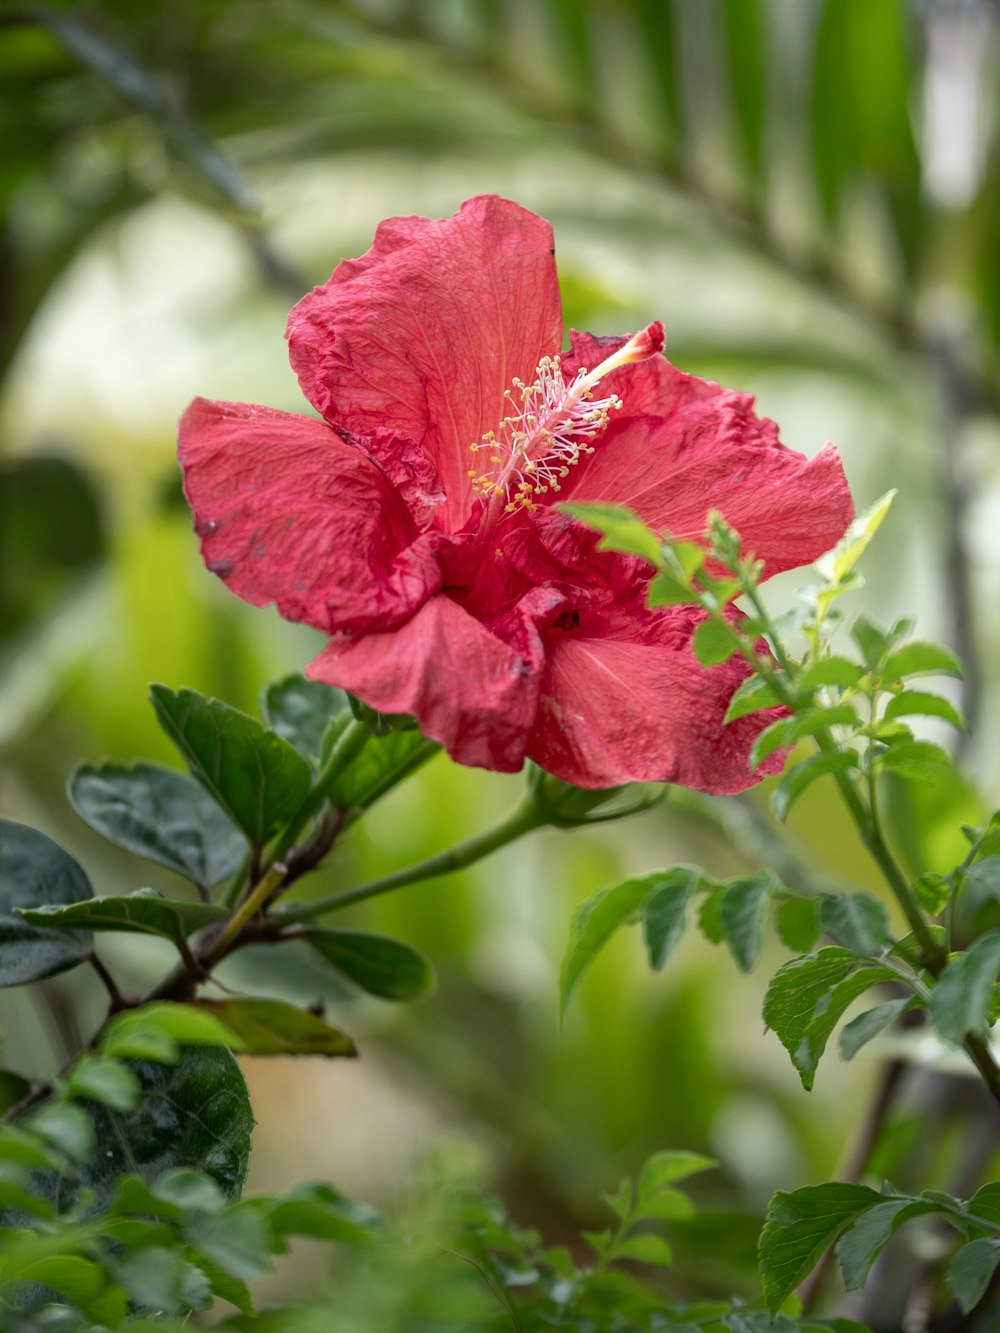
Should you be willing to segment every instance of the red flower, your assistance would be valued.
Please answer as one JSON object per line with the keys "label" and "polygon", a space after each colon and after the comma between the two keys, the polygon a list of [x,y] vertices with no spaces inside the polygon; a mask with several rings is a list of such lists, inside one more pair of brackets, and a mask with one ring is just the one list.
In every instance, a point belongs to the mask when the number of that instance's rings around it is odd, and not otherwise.
{"label": "red flower", "polygon": [[811,562],[838,539],[853,513],[836,449],[828,445],[811,461],[781,446],[774,423],[754,416],[751,397],[681,373],[662,358],[663,326],[655,324],[631,340],[570,333],[571,350],[560,358],[562,323],[550,225],[510,201],[484,195],[443,222],[408,216],[383,222],[367,255],[346,262],[294,307],[288,321],[290,356],[305,395],[323,419],[241,404],[194,400],[180,424],[180,456],[206,564],[243,598],[319,628],[332,638],[308,669],[311,677],[342,687],[382,712],[410,714],[461,763],[514,772],[528,756],[561,779],[593,788],[661,778],[715,793],[741,791],[782,759],[751,775],[746,754],[766,715],[722,723],[728,700],[747,672],[739,660],[703,669],[690,649],[695,610],[644,606],[650,569],[635,558],[596,552],[596,536],[553,506],[560,499],[631,505],[652,527],[700,540],[709,509],[719,509],[772,574]]}

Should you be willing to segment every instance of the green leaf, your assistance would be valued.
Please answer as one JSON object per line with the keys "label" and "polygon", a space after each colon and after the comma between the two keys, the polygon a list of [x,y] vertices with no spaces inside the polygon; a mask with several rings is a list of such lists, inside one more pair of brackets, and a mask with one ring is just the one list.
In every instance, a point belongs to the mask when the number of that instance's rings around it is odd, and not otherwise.
{"label": "green leaf", "polygon": [[968,1213],[970,1217],[982,1219],[1000,1227],[1000,1182],[991,1181],[979,1188],[968,1203]]}
{"label": "green leaf", "polygon": [[288,742],[306,759],[318,761],[322,753],[323,741],[332,718],[346,710],[347,702],[342,692],[320,682],[310,680],[299,674],[292,674],[268,685],[263,696],[263,714],[268,727]]}
{"label": "green leaf", "polygon": [[558,508],[603,535],[597,549],[636,555],[659,567],[662,559],[661,540],[631,509],[619,505],[598,503],[559,504]]}
{"label": "green leaf", "polygon": [[33,926],[17,915],[14,909],[73,903],[91,897],[92,889],[80,866],[52,840],[32,828],[6,820],[0,820],[0,986],[22,985],[76,966],[88,958],[92,948],[92,935],[83,929],[61,937]]}
{"label": "green leaf", "polygon": [[929,1005],[930,1016],[938,1033],[949,1041],[960,1045],[968,1033],[985,1034],[989,1029],[994,986],[1000,966],[1000,930],[993,930],[978,938],[966,953],[959,954],[950,961],[936,981],[931,994]]}
{"label": "green leaf", "polygon": [[114,1275],[127,1291],[131,1300],[137,1307],[165,1314],[174,1314],[191,1309],[207,1309],[211,1303],[211,1284],[202,1271],[186,1261],[179,1252],[164,1246],[148,1245],[127,1253],[114,1264]]}
{"label": "green leaf", "polygon": [[84,1108],[62,1102],[49,1101],[25,1118],[24,1125],[50,1146],[64,1153],[78,1163],[87,1162],[93,1153],[96,1141],[92,1122]]}
{"label": "green leaf", "polygon": [[761,871],[754,874],[729,880],[723,887],[719,907],[720,918],[726,942],[739,968],[745,972],[751,971],[756,964],[763,946],[764,926],[772,893],[777,886],[772,874],[768,871]]}
{"label": "green leaf", "polygon": [[839,1046],[840,1054],[845,1061],[851,1060],[860,1049],[883,1031],[902,1013],[914,1004],[913,996],[886,1001],[863,1013],[845,1025],[840,1034]]}
{"label": "green leaf", "polygon": [[779,748],[792,745],[801,739],[813,736],[835,725],[856,726],[858,721],[856,712],[850,704],[841,704],[828,707],[808,709],[794,716],[780,719],[763,730],[756,738],[750,752],[749,761],[751,768],[755,768],[772,753]]}
{"label": "green leaf", "polygon": [[329,790],[329,798],[332,804],[342,809],[367,809],[382,795],[417,767],[438,752],[439,748],[415,730],[395,731],[370,739],[359,755],[339,773]]}
{"label": "green leaf", "polygon": [[171,869],[201,887],[211,886],[234,873],[248,849],[244,837],[202,785],[185,774],[147,762],[126,766],[109,762],[97,766],[87,765],[77,768],[68,785],[68,796],[75,810],[85,822],[110,841],[126,850]]}
{"label": "green leaf", "polygon": [[760,710],[778,706],[781,702],[767,682],[751,676],[735,691],[730,700],[724,720],[727,723]]}
{"label": "green leaf", "polygon": [[889,719],[911,715],[932,716],[944,719],[959,730],[966,731],[966,723],[960,711],[948,700],[940,696],[925,692],[910,690],[905,690],[890,699],[884,710],[884,718]]}
{"label": "green leaf", "polygon": [[184,1223],[184,1233],[189,1242],[230,1277],[244,1281],[269,1275],[271,1268],[269,1257],[273,1247],[272,1233],[266,1217],[253,1205],[235,1204],[216,1214],[197,1213]]}
{"label": "green leaf", "polygon": [[178,1045],[215,1045],[242,1050],[242,1040],[209,1011],[197,1006],[164,1001],[148,1004],[115,1016],[103,1030],[99,1049],[101,1053],[109,1056],[159,1060],[173,1064],[179,1056]]}
{"label": "green leaf", "polygon": [[921,674],[946,675],[960,677],[964,674],[961,663],[954,653],[940,645],[923,642],[911,642],[900,647],[888,654],[880,669],[880,678],[887,683]]}
{"label": "green leaf", "polygon": [[854,519],[844,535],[830,553],[817,562],[820,572],[833,583],[838,583],[849,573],[865,551],[887,514],[896,495],[896,490],[890,490]]}
{"label": "green leaf", "polygon": [[973,887],[991,896],[1000,897],[1000,856],[989,856],[975,862],[964,871],[964,885]]}
{"label": "green leaf", "polygon": [[637,1186],[639,1202],[638,1207],[643,1208],[653,1195],[680,1180],[718,1166],[716,1159],[692,1152],[675,1150],[662,1150],[652,1154],[645,1162],[641,1170]]}
{"label": "green leaf", "polygon": [[[697,921],[698,927],[706,939],[710,942],[717,945],[722,943],[725,937],[725,933],[721,917],[721,902],[723,890],[723,885],[717,884],[709,889],[702,901],[698,910]],[[711,881],[704,881],[705,885]]]}
{"label": "green leaf", "polygon": [[773,1030],[788,1052],[805,1088],[811,1089],[818,1064],[833,1029],[852,1001],[876,983],[894,979],[894,973],[883,967],[860,967],[858,957],[847,949],[830,947],[786,963],[771,981],[765,996],[763,1015],[767,1026]]}
{"label": "green leaf", "polygon": [[697,605],[701,601],[697,592],[691,585],[682,583],[670,571],[661,571],[651,581],[647,590],[647,605],[652,608],[682,605]]}
{"label": "green leaf", "polygon": [[400,1001],[412,1001],[428,995],[434,988],[434,974],[425,956],[407,944],[379,935],[356,930],[324,928],[303,926],[301,938],[329,964],[363,990],[385,999]]}
{"label": "green leaf", "polygon": [[826,1249],[848,1225],[869,1208],[884,1201],[882,1196],[865,1186],[838,1182],[831,1182],[817,1186],[808,1186],[789,1193],[779,1192],[771,1200],[760,1242],[759,1263],[768,1308],[775,1313],[802,1278],[810,1272]]}
{"label": "green leaf", "polygon": [[137,1106],[142,1096],[142,1089],[137,1077],[130,1068],[116,1059],[86,1054],[72,1067],[67,1077],[67,1092],[72,1096],[88,1098],[119,1110],[130,1110]]}
{"label": "green leaf", "polygon": [[148,934],[179,941],[228,915],[227,909],[221,905],[167,898],[157,890],[144,888],[125,896],[96,897],[71,905],[19,910],[19,915],[30,924],[52,930],[91,930]]}
{"label": "green leaf", "polygon": [[357,1053],[353,1042],[345,1033],[327,1024],[319,1015],[276,1000],[249,998],[246,999],[199,1000],[198,1005],[211,1011],[231,1031],[237,1034],[246,1053],[256,1055],[281,1054],[313,1054],[331,1057],[354,1057]]}
{"label": "green leaf", "polygon": [[911,886],[913,893],[922,909],[930,916],[937,916],[943,911],[951,895],[951,877],[936,873],[927,873],[917,878]]}
{"label": "green leaf", "polygon": [[969,1314],[985,1294],[1000,1260],[1000,1240],[991,1238],[981,1238],[972,1241],[960,1248],[949,1263],[946,1279],[964,1313]]}
{"label": "green leaf", "polygon": [[714,619],[705,619],[697,625],[692,638],[692,646],[695,654],[702,665],[708,666],[720,664],[729,660],[737,650],[738,640],[729,625]]}
{"label": "green leaf", "polygon": [[701,872],[689,867],[680,867],[663,873],[658,887],[651,892],[644,905],[643,929],[650,966],[656,971],[662,970],[683,935],[686,925],[687,905],[699,882]]}
{"label": "green leaf", "polygon": [[877,759],[879,766],[906,777],[935,781],[940,768],[949,769],[952,765],[951,757],[942,747],[932,742],[923,740],[904,740],[892,743]]}
{"label": "green leaf", "polygon": [[879,1203],[863,1214],[841,1237],[837,1245],[837,1259],[845,1286],[849,1290],[860,1288],[866,1281],[872,1264],[901,1225],[910,1218],[937,1211],[936,1203],[896,1197]]}
{"label": "green leaf", "polygon": [[22,1100],[31,1091],[31,1084],[28,1080],[10,1070],[0,1069],[0,1116],[4,1115],[8,1110]]}
{"label": "green leaf", "polygon": [[721,13],[725,38],[726,60],[733,99],[733,120],[742,156],[750,179],[757,184],[763,184],[765,123],[768,83],[765,68],[765,46],[764,27],[758,0],[723,0]]}
{"label": "green leaf", "polygon": [[613,1248],[612,1254],[615,1260],[626,1259],[646,1264],[667,1267],[671,1265],[673,1258],[671,1247],[663,1237],[653,1233],[643,1233],[630,1236],[619,1242]]}
{"label": "green leaf", "polygon": [[877,667],[889,648],[889,642],[884,631],[862,614],[857,617],[850,629],[851,636],[859,646],[866,665],[873,669]]}
{"label": "green leaf", "polygon": [[841,656],[829,656],[816,661],[804,670],[796,682],[796,692],[801,696],[811,695],[816,689],[831,686],[846,689],[857,686],[864,673],[864,669],[857,663]]}
{"label": "green leaf", "polygon": [[311,771],[308,764],[289,743],[244,713],[184,688],[178,694],[159,684],[150,688],[153,706],[161,726],[183,755],[193,773],[254,844],[265,843],[300,807],[311,788]]}
{"label": "green leaf", "polygon": [[613,887],[603,890],[583,904],[575,914],[571,925],[570,940],[560,971],[560,1017],[564,1016],[570,998],[597,954],[621,926],[634,920],[637,914],[654,892],[670,883],[664,874],[657,872],[648,875],[629,879]]}
{"label": "green leaf", "polygon": [[888,914],[883,904],[866,890],[852,893],[824,896],[820,906],[820,922],[823,930],[834,938],[836,942],[856,954],[866,957],[877,956],[892,945]]}
{"label": "green leaf", "polygon": [[266,1214],[273,1230],[280,1235],[294,1234],[314,1237],[325,1240],[358,1243],[367,1240],[380,1224],[378,1214],[368,1206],[355,1203],[324,1183],[304,1183],[295,1186],[289,1194],[268,1203]]}
{"label": "green leaf", "polygon": [[788,948],[801,952],[809,952],[822,932],[819,916],[821,903],[818,897],[805,898],[793,897],[788,899],[779,906],[775,915],[776,926],[780,937]]}
{"label": "green leaf", "polygon": [[783,822],[787,817],[792,806],[812,783],[825,775],[847,771],[858,766],[858,755],[852,750],[842,752],[815,754],[788,769],[771,795],[771,806],[776,818]]}

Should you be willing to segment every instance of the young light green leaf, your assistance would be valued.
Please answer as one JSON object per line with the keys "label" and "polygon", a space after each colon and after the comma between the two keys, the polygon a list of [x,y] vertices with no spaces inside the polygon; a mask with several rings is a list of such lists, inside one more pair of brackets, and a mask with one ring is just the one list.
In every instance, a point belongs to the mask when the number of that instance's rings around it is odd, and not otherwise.
{"label": "young light green leaf", "polygon": [[852,569],[867,548],[888,512],[897,492],[893,489],[887,492],[853,520],[844,535],[830,553],[817,562],[817,567],[823,576],[836,583],[843,579]]}
{"label": "young light green leaf", "polygon": [[692,1152],[675,1150],[662,1150],[652,1154],[644,1163],[638,1181],[638,1195],[641,1207],[656,1193],[692,1175],[718,1167],[716,1159]]}
{"label": "young light green leaf", "polygon": [[662,559],[661,540],[631,509],[620,505],[600,503],[559,504],[558,508],[602,534],[598,549],[636,555],[658,566]]}
{"label": "young light green leaf", "polygon": [[345,1033],[329,1025],[318,1015],[281,1001],[256,998],[231,998],[222,1000],[198,1000],[198,1006],[207,1009],[241,1039],[243,1050],[248,1054],[259,1055],[282,1054],[312,1054],[330,1057],[354,1057],[357,1053],[353,1042]]}
{"label": "young light green leaf", "polygon": [[647,590],[647,604],[653,608],[668,606],[699,604],[699,595],[691,586],[681,582],[670,571],[661,571],[651,581]]}
{"label": "young light green leaf", "polygon": [[45,835],[27,826],[0,819],[0,986],[17,986],[41,979],[77,965],[90,956],[93,939],[89,931],[80,929],[61,935],[31,925],[18,915],[16,910],[74,903],[90,898],[92,889],[83,871],[72,857]]}
{"label": "young light green leaf", "polygon": [[405,943],[379,935],[358,930],[323,928],[307,925],[302,928],[301,938],[327,963],[363,990],[385,999],[397,1001],[413,1001],[427,996],[434,988],[433,970],[424,955]]}
{"label": "young light green leaf", "polygon": [[745,972],[751,971],[756,964],[763,946],[764,926],[772,893],[778,885],[769,871],[761,871],[754,874],[729,880],[723,887],[719,905],[719,912],[725,940],[739,968]]}
{"label": "young light green leaf", "polygon": [[33,925],[51,930],[87,930],[138,933],[160,936],[176,942],[227,916],[227,909],[217,904],[167,898],[156,890],[144,888],[125,896],[94,897],[75,904],[19,910],[19,916]]}
{"label": "young light green leaf", "polygon": [[811,949],[822,932],[819,916],[821,903],[818,897],[803,898],[797,897],[790,897],[778,907],[775,918],[778,934],[787,947],[804,954]]}
{"label": "young light green leaf", "polygon": [[944,719],[959,730],[966,731],[966,722],[960,711],[949,700],[934,694],[920,691],[904,690],[890,699],[884,710],[884,718],[889,719],[905,716],[932,716]]}
{"label": "young light green leaf", "polygon": [[929,1009],[933,1024],[940,1035],[955,1044],[961,1044],[968,1033],[985,1034],[989,1028],[994,986],[1000,966],[1000,930],[993,930],[979,937],[966,953],[959,954],[950,961],[937,980],[931,993]]}
{"label": "young light green leaf", "polygon": [[701,878],[699,870],[691,867],[678,867],[661,875],[659,886],[652,891],[646,899],[643,918],[643,929],[650,966],[657,971],[662,970],[681,938],[686,926],[687,906]]}
{"label": "young light green leaf", "polygon": [[892,743],[878,758],[878,765],[906,777],[935,782],[940,769],[949,769],[953,762],[949,754],[940,746],[930,741],[906,739]]}
{"label": "young light green leaf", "polygon": [[317,762],[321,756],[324,737],[332,718],[346,710],[348,701],[342,692],[322,683],[294,673],[268,685],[263,696],[263,715],[269,728],[287,741],[305,758]]}
{"label": "young light green leaf", "polygon": [[200,1007],[165,1001],[147,1004],[139,1008],[123,1012],[111,1019],[103,1031],[99,1049],[102,1054],[119,1058],[133,1058],[161,1060],[165,1063],[175,1063],[179,1046],[216,1045],[240,1051],[244,1048],[241,1039],[210,1012]]}
{"label": "young light green leaf", "polygon": [[913,996],[886,1001],[863,1013],[845,1025],[840,1034],[839,1045],[840,1054],[845,1061],[851,1060],[861,1048],[882,1032],[902,1013],[914,1004]]}
{"label": "young light green leaf", "polygon": [[850,629],[851,636],[860,648],[866,666],[873,669],[877,667],[888,650],[889,642],[884,631],[865,616],[861,615],[857,617]]}
{"label": "young light green leaf", "polygon": [[176,693],[161,684],[151,687],[151,697],[158,721],[186,760],[192,772],[254,844],[266,842],[301,805],[309,791],[312,779],[309,765],[289,743],[247,715],[219,701],[206,698],[187,688]]}
{"label": "young light green leaf", "polygon": [[178,873],[201,887],[208,887],[232,875],[248,850],[245,838],[205,788],[186,774],[150,763],[139,763],[129,766],[109,762],[79,767],[69,781],[68,794],[72,805],[83,820],[112,843]]}
{"label": "young light green leaf", "polygon": [[373,1208],[352,1201],[324,1183],[306,1183],[295,1186],[287,1195],[267,1201],[266,1216],[276,1234],[313,1236],[320,1239],[359,1243],[368,1239],[380,1227],[380,1218]]}
{"label": "young light green leaf", "polygon": [[857,686],[865,671],[858,663],[841,656],[829,656],[818,660],[804,670],[796,683],[797,694],[801,697],[806,697],[817,689],[831,686],[845,689]]}
{"label": "young light green leaf", "polygon": [[978,1238],[961,1247],[950,1261],[945,1278],[953,1292],[963,1313],[969,1314],[986,1293],[1000,1259],[1000,1240],[992,1238]]}
{"label": "young light green leaf", "polygon": [[730,701],[724,720],[727,723],[760,710],[778,706],[781,702],[767,682],[751,676],[735,691]]}
{"label": "young light green leaf", "polygon": [[883,1197],[867,1186],[836,1182],[831,1182],[818,1186],[807,1186],[790,1193],[780,1192],[772,1198],[760,1240],[759,1263],[768,1308],[774,1313],[802,1279],[810,1272],[826,1249],[848,1225],[871,1207],[883,1202]]}
{"label": "young light green leaf", "polygon": [[858,755],[852,750],[815,754],[789,768],[771,795],[771,806],[776,818],[783,822],[793,805],[812,783],[825,775],[847,771],[858,766]]}
{"label": "young light green leaf", "polygon": [[951,895],[951,877],[936,873],[930,872],[918,877],[911,886],[913,893],[923,910],[930,916],[937,916],[946,906]]}
{"label": "young light green leaf", "polygon": [[961,677],[964,673],[962,665],[953,652],[938,644],[922,642],[911,642],[896,649],[888,654],[880,669],[880,677],[887,683],[917,675],[931,674]]}
{"label": "young light green leaf", "polygon": [[824,896],[820,906],[820,921],[822,929],[834,938],[836,942],[854,953],[864,957],[878,956],[892,945],[888,914],[883,904],[866,890],[852,893]]}
{"label": "young light green leaf", "polygon": [[571,925],[570,939],[560,972],[560,1017],[564,1016],[569,1000],[598,953],[621,926],[634,920],[642,907],[655,891],[666,886],[665,875],[660,871],[633,878],[600,892],[582,905],[575,914]]}
{"label": "young light green leaf", "polygon": [[713,619],[706,619],[697,625],[692,638],[692,649],[702,665],[709,666],[721,664],[729,660],[737,650],[738,642],[733,630],[726,623]]}
{"label": "young light green leaf", "polygon": [[794,716],[780,719],[763,730],[756,738],[750,752],[749,761],[751,768],[755,768],[777,749],[795,744],[798,740],[813,736],[835,725],[857,726],[857,714],[851,705],[846,703],[827,707],[808,709]]}
{"label": "young light green leaf", "polygon": [[673,1258],[671,1247],[664,1238],[654,1233],[643,1233],[626,1237],[612,1248],[614,1260],[626,1259],[645,1264],[667,1267],[671,1265]]}
{"label": "young light green leaf", "polygon": [[131,1110],[138,1105],[142,1095],[142,1088],[137,1077],[127,1065],[116,1059],[93,1055],[87,1055],[80,1058],[67,1075],[67,1091],[70,1096],[89,1098],[117,1110]]}

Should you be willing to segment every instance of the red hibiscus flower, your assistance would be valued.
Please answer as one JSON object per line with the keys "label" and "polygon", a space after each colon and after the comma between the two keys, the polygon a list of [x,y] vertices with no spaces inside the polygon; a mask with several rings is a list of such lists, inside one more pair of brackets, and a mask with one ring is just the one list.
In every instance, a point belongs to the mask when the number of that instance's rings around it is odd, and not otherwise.
{"label": "red hibiscus flower", "polygon": [[754,416],[752,398],[680,372],[662,357],[663,330],[657,323],[630,339],[570,333],[571,350],[560,355],[563,332],[550,224],[510,201],[488,195],[470,201],[451,219],[398,218],[383,222],[367,255],[347,261],[292,309],[287,330],[291,360],[305,395],[322,419],[251,405],[195,400],[180,423],[180,457],[206,564],[244,599],[321,629],[331,640],[307,670],[312,677],[350,691],[380,712],[409,714],[460,763],[515,772],[527,756],[561,779],[592,789],[638,780],[667,780],[715,793],[739,791],[781,764],[781,755],[751,774],[747,750],[769,716],[758,714],[724,725],[727,702],[748,671],[740,660],[704,669],[690,649],[697,610],[645,607],[650,568],[635,558],[596,551],[596,535],[553,506],[560,499],[631,505],[651,527],[700,540],[709,510],[718,509],[772,574],[811,562],[838,540],[853,512],[836,449],[828,445],[812,461],[781,446],[774,423]]}

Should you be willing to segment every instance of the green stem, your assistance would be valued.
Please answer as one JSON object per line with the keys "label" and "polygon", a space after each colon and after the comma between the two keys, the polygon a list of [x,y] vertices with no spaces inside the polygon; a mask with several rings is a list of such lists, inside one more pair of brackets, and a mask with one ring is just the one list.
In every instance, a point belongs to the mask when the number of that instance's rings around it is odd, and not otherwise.
{"label": "green stem", "polygon": [[227,953],[246,925],[257,913],[265,908],[272,894],[279,888],[287,870],[282,862],[274,862],[248,895],[237,911],[229,918],[220,934],[214,938],[206,951],[197,961],[202,970],[207,972],[210,967]]}
{"label": "green stem", "polygon": [[311,792],[282,832],[270,855],[269,867],[284,862],[302,830],[313,816],[320,810],[335,779],[342,769],[358,756],[371,738],[371,729],[367,723],[353,719],[338,739]]}
{"label": "green stem", "polygon": [[472,864],[508,843],[546,824],[548,820],[531,799],[526,799],[513,809],[506,818],[492,828],[421,862],[355,888],[283,911],[274,918],[283,925],[301,922],[420,881],[449,874]]}

